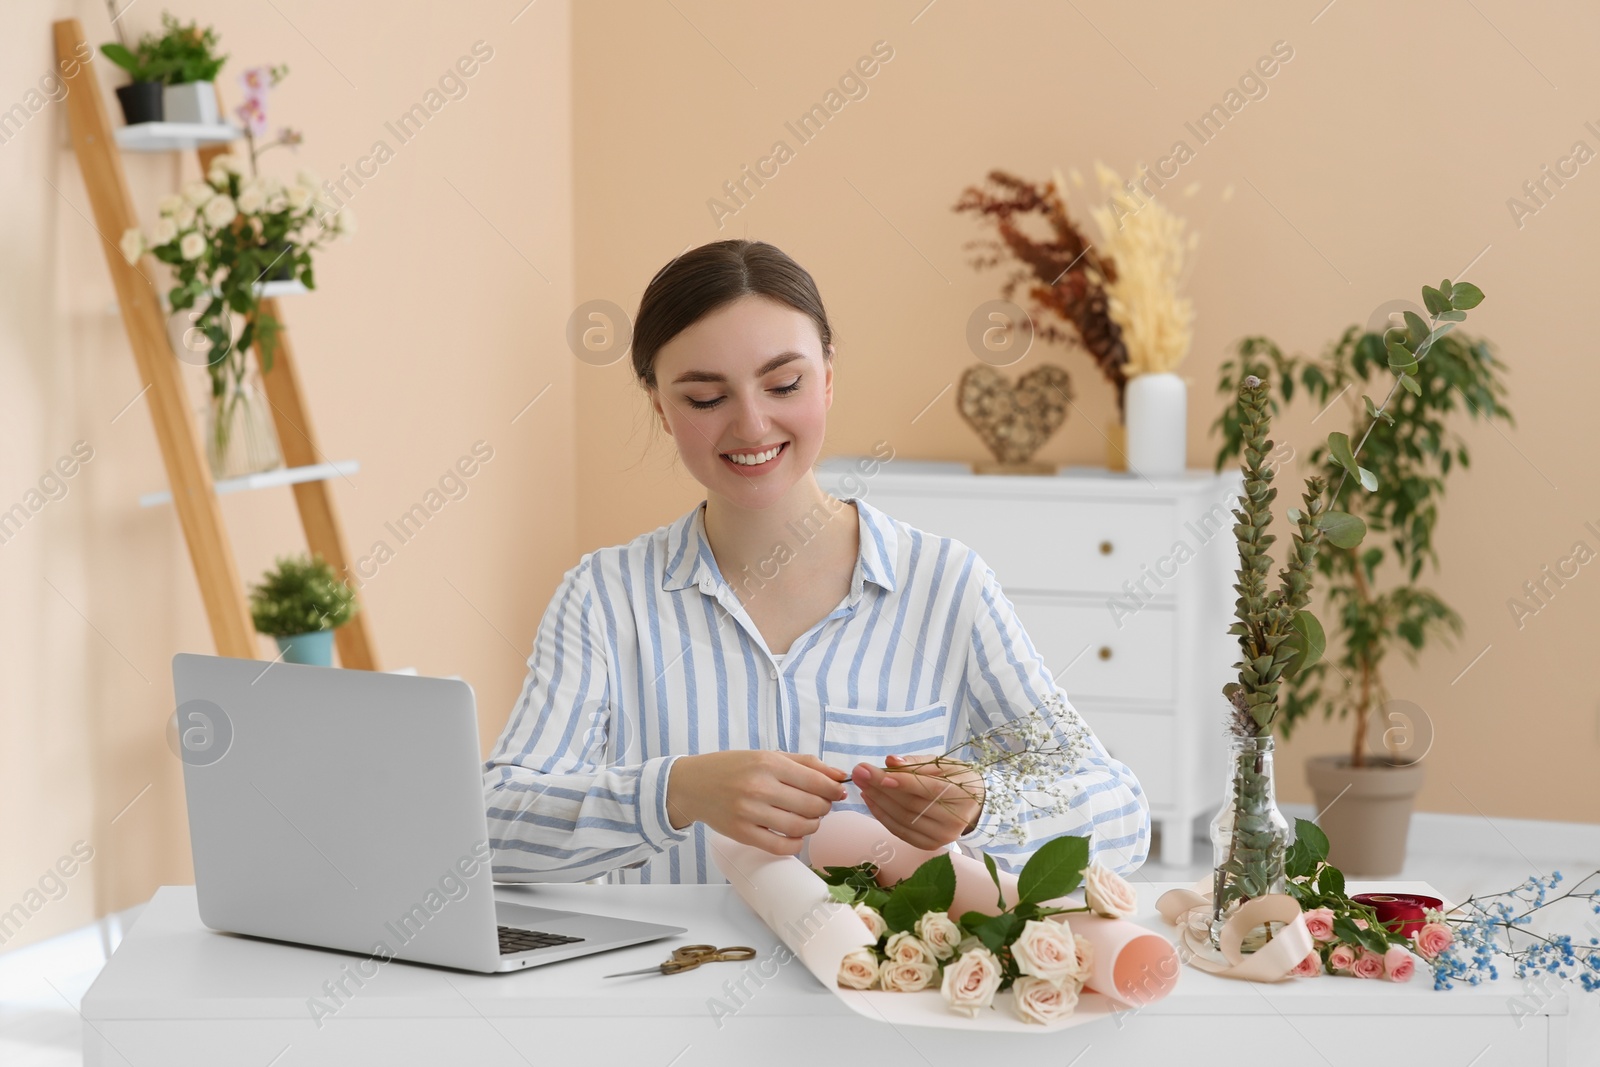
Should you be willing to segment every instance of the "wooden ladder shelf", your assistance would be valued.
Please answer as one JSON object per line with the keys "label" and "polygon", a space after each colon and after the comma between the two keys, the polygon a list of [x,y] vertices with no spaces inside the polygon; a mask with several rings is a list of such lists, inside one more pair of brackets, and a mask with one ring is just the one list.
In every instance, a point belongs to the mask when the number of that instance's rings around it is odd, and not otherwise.
{"label": "wooden ladder shelf", "polygon": [[[257,659],[259,650],[244,588],[225,529],[214,485],[181,375],[181,365],[172,350],[156,284],[139,265],[128,264],[117,243],[124,231],[138,224],[121,157],[93,65],[78,58],[91,53],[78,19],[63,19],[53,24],[55,51],[62,71],[74,71],[66,80],[69,127],[129,339],[146,393],[179,520],[187,543],[218,655]],[[302,393],[294,355],[286,330],[277,333],[272,372],[261,375],[286,466],[304,466],[322,462]],[[348,574],[348,557],[326,480],[300,482],[292,486],[308,547],[341,574]],[[378,670],[363,609],[335,632],[340,664],[347,668]],[[202,175],[226,145],[208,145],[198,149]],[[282,323],[276,299],[263,298],[262,309]]]}

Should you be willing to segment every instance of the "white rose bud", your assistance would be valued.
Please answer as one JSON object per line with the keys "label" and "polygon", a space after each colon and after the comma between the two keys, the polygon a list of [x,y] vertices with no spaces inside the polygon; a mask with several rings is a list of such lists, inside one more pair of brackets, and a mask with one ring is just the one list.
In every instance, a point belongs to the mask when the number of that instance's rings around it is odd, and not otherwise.
{"label": "white rose bud", "polygon": [[879,965],[876,953],[871,947],[862,947],[851,952],[842,958],[837,983],[848,988],[864,990],[872,988],[878,979]]}
{"label": "white rose bud", "polygon": [[299,210],[310,204],[313,198],[313,194],[311,190],[302,185],[297,184],[288,187],[285,193],[289,204],[294,210]]}
{"label": "white rose bud", "polygon": [[247,214],[256,214],[266,205],[266,196],[259,187],[254,185],[249,185],[242,189],[237,200],[237,207],[240,212]]}
{"label": "white rose bud", "polygon": [[1022,932],[1011,946],[1012,954],[1022,974],[1061,984],[1078,973],[1077,954],[1071,931],[1064,923],[1054,921],[1028,920],[1024,925]]}
{"label": "white rose bud", "polygon": [[194,208],[200,208],[215,195],[215,191],[207,183],[198,181],[186,184],[183,190],[184,199]]}
{"label": "white rose bud", "polygon": [[948,959],[955,954],[957,943],[961,937],[961,928],[943,912],[927,912],[916,924],[915,931],[937,960]]}
{"label": "white rose bud", "polygon": [[1084,873],[1085,899],[1092,912],[1105,917],[1116,919],[1128,918],[1136,914],[1138,907],[1137,893],[1128,882],[1111,870],[1097,864],[1091,864]]}
{"label": "white rose bud", "polygon": [[143,235],[137,227],[131,227],[125,231],[120,241],[120,249],[129,264],[136,264],[144,252],[145,248]]}
{"label": "white rose bud", "polygon": [[186,260],[192,260],[201,256],[207,247],[205,239],[201,234],[195,231],[191,231],[183,236],[180,242],[179,248],[182,258]]}
{"label": "white rose bud", "polygon": [[180,231],[193,227],[196,217],[196,209],[185,200],[172,216]]}
{"label": "white rose bud", "polygon": [[903,992],[916,992],[927,989],[938,969],[937,965],[931,962],[911,962],[897,961],[891,958],[882,964],[880,972],[880,980],[881,988],[888,991]]}
{"label": "white rose bud", "polygon": [[923,963],[934,965],[937,961],[931,950],[910,932],[902,931],[892,934],[888,939],[884,948],[884,954],[887,960],[897,963]]}
{"label": "white rose bud", "polygon": [[156,223],[151,234],[151,243],[153,247],[166,245],[175,239],[178,231],[175,222],[169,217],[162,216]]}
{"label": "white rose bud", "polygon": [[946,965],[940,992],[951,1009],[975,1017],[980,1009],[990,1007],[1002,978],[1001,965],[993,953],[985,947],[977,947],[966,951],[952,964]]}
{"label": "white rose bud", "polygon": [[219,229],[228,225],[236,218],[238,213],[235,203],[231,197],[224,194],[215,197],[206,203],[203,209],[203,213],[207,222],[215,229]]}
{"label": "white rose bud", "polygon": [[184,203],[183,197],[173,194],[163,197],[159,202],[158,207],[161,214],[169,216],[175,214]]}
{"label": "white rose bud", "polygon": [[1017,979],[1012,986],[1016,1013],[1026,1021],[1044,1024],[1052,1022],[1071,1014],[1077,1005],[1078,995],[1077,987],[1070,982],[1060,985],[1038,977],[1025,976]]}
{"label": "white rose bud", "polygon": [[855,912],[867,927],[869,932],[874,939],[882,938],[887,932],[887,925],[877,910],[861,902],[857,902],[853,907]]}

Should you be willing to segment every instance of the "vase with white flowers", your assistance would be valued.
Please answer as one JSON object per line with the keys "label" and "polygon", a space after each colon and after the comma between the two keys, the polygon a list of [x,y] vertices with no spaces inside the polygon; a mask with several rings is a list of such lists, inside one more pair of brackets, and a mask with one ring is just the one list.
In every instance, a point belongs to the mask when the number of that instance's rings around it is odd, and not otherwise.
{"label": "vase with white flowers", "polygon": [[262,304],[263,281],[285,268],[308,289],[315,288],[311,254],[331,241],[354,233],[354,218],[348,208],[337,210],[317,199],[315,177],[303,172],[295,183],[286,184],[270,176],[245,175],[245,160],[227,153],[213,160],[206,177],[161,200],[159,219],[148,234],[135,227],[124,232],[120,247],[131,264],[148,253],[172,268],[175,282],[168,295],[173,311],[195,311],[180,357],[207,366],[211,386],[206,435],[207,454],[214,477],[224,478],[278,466],[276,443],[264,444],[271,431],[268,408],[249,375],[248,349],[259,342],[262,374],[270,373],[279,323]]}

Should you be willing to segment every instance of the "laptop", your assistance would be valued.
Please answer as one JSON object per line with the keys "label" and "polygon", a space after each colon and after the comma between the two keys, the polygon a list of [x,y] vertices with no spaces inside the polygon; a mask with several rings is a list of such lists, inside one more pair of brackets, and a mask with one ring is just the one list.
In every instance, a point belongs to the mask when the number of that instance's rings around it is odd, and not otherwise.
{"label": "laptop", "polygon": [[171,740],[182,761],[200,919],[213,930],[490,974],[518,970],[682,934],[682,927],[539,907],[522,900],[497,898],[493,882],[474,692],[460,680],[178,653],[172,661],[177,706]]}

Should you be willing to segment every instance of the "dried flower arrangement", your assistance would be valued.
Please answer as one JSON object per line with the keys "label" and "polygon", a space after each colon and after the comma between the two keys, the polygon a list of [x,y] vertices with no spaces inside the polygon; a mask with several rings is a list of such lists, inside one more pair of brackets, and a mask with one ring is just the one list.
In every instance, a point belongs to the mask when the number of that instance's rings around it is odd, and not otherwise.
{"label": "dried flower arrangement", "polygon": [[[999,265],[1009,257],[1019,262],[1000,289],[1005,299],[1011,299],[1019,286],[1030,281],[1029,294],[1041,320],[1035,335],[1047,341],[1083,346],[1115,389],[1119,414],[1122,410],[1128,355],[1120,327],[1110,314],[1105,282],[1118,279],[1117,267],[1110,257],[1097,251],[1068,216],[1059,183],[1035,184],[1002,170],[993,170],[983,186],[968,186],[952,210],[959,212],[973,212],[993,222],[999,236],[971,241],[966,247],[981,250],[971,262],[979,270]],[[1023,232],[1020,221],[1033,214],[1043,217],[1049,225],[1052,237],[1040,241]],[[1070,332],[1051,320],[1058,319],[1070,326]]]}
{"label": "dried flower arrangement", "polygon": [[[1107,204],[1089,211],[1101,234],[1098,245],[1103,257],[1117,263],[1116,274],[1098,279],[1107,296],[1109,316],[1119,326],[1128,357],[1122,373],[1129,378],[1142,374],[1172,372],[1185,357],[1192,341],[1193,308],[1190,300],[1178,295],[1186,254],[1196,248],[1198,233],[1185,234],[1186,221],[1154,198],[1136,205],[1123,194],[1127,186],[1116,172],[1097,160],[1094,168]],[[1199,186],[1190,184],[1183,195],[1191,195]],[[1074,182],[1081,185],[1082,178],[1073,172]]]}

